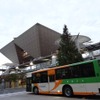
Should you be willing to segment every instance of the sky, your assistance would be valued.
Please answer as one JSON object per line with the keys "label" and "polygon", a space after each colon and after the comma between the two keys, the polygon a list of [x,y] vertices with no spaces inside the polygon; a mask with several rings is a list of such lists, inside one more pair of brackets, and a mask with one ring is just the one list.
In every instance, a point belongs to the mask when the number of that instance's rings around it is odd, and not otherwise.
{"label": "sky", "polygon": [[[71,35],[77,35],[79,32],[81,36],[82,35],[89,36],[94,43],[99,42],[100,42],[100,4],[100,0],[0,0],[0,41],[0,49],[6,45],[16,37],[17,37],[34,25],[38,22],[39,23],[52,29],[58,32],[62,33],[64,25],[68,25],[67,26]],[[7,58],[0,53],[0,65],[4,64],[5,63],[10,62]]]}

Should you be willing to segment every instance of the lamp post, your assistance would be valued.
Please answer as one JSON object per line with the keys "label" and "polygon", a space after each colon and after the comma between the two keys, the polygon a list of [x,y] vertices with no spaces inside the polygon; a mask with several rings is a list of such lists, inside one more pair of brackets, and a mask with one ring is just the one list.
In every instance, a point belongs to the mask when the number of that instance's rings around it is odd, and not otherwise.
{"label": "lamp post", "polygon": [[52,56],[52,60],[51,64],[54,66],[55,66],[57,61],[57,57],[54,53]]}
{"label": "lamp post", "polygon": [[[17,79],[15,85],[16,83],[16,87],[20,86],[19,85],[19,79]],[[16,74],[18,74],[19,67],[17,65],[16,68]]]}
{"label": "lamp post", "polygon": [[4,84],[5,80],[3,79],[2,78],[1,88],[4,93]]}

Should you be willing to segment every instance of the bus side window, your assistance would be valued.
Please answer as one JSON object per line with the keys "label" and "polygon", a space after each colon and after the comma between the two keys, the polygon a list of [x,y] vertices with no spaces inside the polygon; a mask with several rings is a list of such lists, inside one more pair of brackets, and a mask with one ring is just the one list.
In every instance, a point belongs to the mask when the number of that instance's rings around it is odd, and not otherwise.
{"label": "bus side window", "polygon": [[79,66],[72,66],[71,68],[70,66],[71,74],[71,78],[79,78],[80,76]]}
{"label": "bus side window", "polygon": [[60,69],[56,69],[56,80],[61,79],[62,79],[62,70]]}
{"label": "bus side window", "polygon": [[32,74],[32,83],[35,83],[36,82],[36,78],[35,74]]}
{"label": "bus side window", "polygon": [[80,66],[80,69],[82,77],[94,77],[95,75],[95,73],[93,63],[87,63],[89,64],[84,64]]}
{"label": "bus side window", "polygon": [[49,82],[54,82],[55,80],[55,75],[50,75],[49,78]]}
{"label": "bus side window", "polygon": [[69,67],[65,68],[65,78],[69,78],[67,79],[71,78],[71,71]]}
{"label": "bus side window", "polygon": [[39,83],[40,81],[40,73],[34,73],[36,74],[32,74],[32,82],[35,83]]}
{"label": "bus side window", "polygon": [[40,82],[43,83],[48,82],[48,78],[47,71],[45,72],[41,72]]}
{"label": "bus side window", "polygon": [[67,77],[67,79],[71,78],[71,71],[69,67],[65,67],[67,68],[61,68],[56,70],[56,79],[66,79]]}

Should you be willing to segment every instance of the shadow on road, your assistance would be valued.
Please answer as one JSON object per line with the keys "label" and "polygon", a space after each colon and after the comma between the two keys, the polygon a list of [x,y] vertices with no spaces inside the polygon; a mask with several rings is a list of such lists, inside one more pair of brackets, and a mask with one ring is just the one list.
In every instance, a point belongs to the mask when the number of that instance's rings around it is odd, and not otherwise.
{"label": "shadow on road", "polygon": [[[81,99],[92,100],[96,100],[96,99],[100,100],[100,96],[84,96],[80,95],[82,96],[78,95],[76,96],[71,97],[69,98]],[[60,95],[50,95],[52,94],[47,95],[43,94],[38,94],[42,96],[42,95],[45,96],[57,96],[64,97],[66,96]],[[32,93],[27,93],[27,94],[31,95],[35,95]],[[67,96],[66,98],[68,98]],[[37,96],[38,96],[38,95],[37,94]]]}
{"label": "shadow on road", "polygon": [[94,100],[99,99],[100,100],[100,96],[74,96],[71,98],[76,98],[80,99],[78,98],[83,99]]}

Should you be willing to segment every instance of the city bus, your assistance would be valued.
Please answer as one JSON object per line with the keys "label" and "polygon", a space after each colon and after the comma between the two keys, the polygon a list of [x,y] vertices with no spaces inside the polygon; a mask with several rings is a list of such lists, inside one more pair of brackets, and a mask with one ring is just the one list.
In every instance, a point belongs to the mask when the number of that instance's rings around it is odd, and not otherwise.
{"label": "city bus", "polygon": [[71,64],[67,65],[61,66],[50,68],[42,69],[35,71],[30,74],[30,77],[27,77],[26,86],[26,91],[31,92],[32,92],[37,95],[38,94],[62,94],[68,97],[75,95],[99,95],[100,93],[100,60],[96,59],[93,60],[85,61]]}

